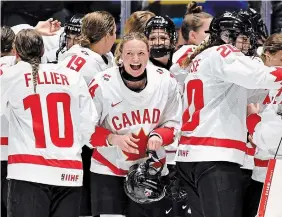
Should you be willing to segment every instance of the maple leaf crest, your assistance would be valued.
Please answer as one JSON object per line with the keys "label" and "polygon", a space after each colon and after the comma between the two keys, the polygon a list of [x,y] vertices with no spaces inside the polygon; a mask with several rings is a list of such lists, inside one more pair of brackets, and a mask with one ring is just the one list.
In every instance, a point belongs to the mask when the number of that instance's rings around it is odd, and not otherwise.
{"label": "maple leaf crest", "polygon": [[275,82],[282,81],[282,68],[276,68],[276,70],[271,72],[272,75],[276,77],[276,78]]}
{"label": "maple leaf crest", "polygon": [[134,161],[145,157],[146,155],[147,146],[148,140],[148,135],[146,135],[143,128],[142,127],[138,135],[134,134],[133,133],[133,137],[138,139],[140,140],[136,143],[138,146],[138,148],[139,154],[130,153],[123,151],[123,152],[127,157],[126,161]]}

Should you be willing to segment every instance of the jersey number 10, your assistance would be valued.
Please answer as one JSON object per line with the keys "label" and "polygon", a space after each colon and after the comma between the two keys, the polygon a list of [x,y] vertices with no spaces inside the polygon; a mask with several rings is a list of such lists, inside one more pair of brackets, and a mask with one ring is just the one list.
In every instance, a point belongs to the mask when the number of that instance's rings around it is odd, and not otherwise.
{"label": "jersey number 10", "polygon": [[[67,148],[72,146],[74,141],[73,134],[73,125],[70,110],[70,96],[65,93],[49,93],[46,98],[47,114],[49,125],[50,138],[53,144],[58,147],[62,147]],[[35,94],[24,98],[23,102],[25,110],[30,109],[32,117],[34,137],[35,137],[35,142],[36,148],[46,148],[46,141],[44,129],[43,115],[42,108],[40,100],[40,94]],[[58,103],[61,103],[63,108],[64,130],[64,137],[60,139],[59,130],[59,120],[58,107]]]}

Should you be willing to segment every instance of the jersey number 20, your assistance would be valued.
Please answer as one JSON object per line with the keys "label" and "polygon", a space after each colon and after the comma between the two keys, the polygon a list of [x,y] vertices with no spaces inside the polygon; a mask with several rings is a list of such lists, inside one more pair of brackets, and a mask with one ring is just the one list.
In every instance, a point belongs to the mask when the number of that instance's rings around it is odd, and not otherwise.
{"label": "jersey number 20", "polygon": [[[46,98],[47,114],[42,114],[42,108],[40,100],[40,95],[37,94],[26,97],[23,101],[25,110],[30,109],[32,117],[33,126],[33,130],[35,138],[35,142],[36,148],[46,148],[46,141],[44,129],[43,115],[47,115],[49,124],[50,137],[53,144],[58,147],[65,147],[63,148],[72,147],[74,139],[73,136],[73,127],[71,115],[70,110],[70,96],[65,93],[49,93]],[[58,107],[58,103],[62,104],[63,111],[64,129],[64,137],[61,138],[59,134],[59,120]]]}
{"label": "jersey number 20", "polygon": [[[200,111],[204,106],[203,86],[203,82],[198,79],[194,79],[196,80],[190,80],[187,84],[186,88],[187,100],[188,107],[187,108],[184,112],[182,118],[183,123],[182,130],[185,131],[192,131],[199,125],[200,119]],[[189,113],[189,108],[190,106],[194,106],[194,113],[192,114]]]}

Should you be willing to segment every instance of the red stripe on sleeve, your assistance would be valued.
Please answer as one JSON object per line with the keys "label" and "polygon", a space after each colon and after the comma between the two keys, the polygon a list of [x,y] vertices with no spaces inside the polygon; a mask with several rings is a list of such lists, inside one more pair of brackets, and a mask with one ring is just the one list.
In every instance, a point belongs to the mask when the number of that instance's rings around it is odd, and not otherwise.
{"label": "red stripe on sleeve", "polygon": [[167,128],[163,127],[165,128],[158,128],[154,130],[153,130],[151,134],[155,134],[154,133],[159,135],[159,137],[160,135],[163,141],[163,144],[164,146],[169,145],[172,143],[173,143],[174,135],[174,128]]}
{"label": "red stripe on sleeve", "polygon": [[253,135],[256,125],[261,121],[261,117],[257,114],[252,114],[248,116],[247,119],[247,128],[250,134]]}
{"label": "red stripe on sleeve", "polygon": [[101,127],[97,127],[96,126],[95,131],[92,135],[90,140],[90,144],[94,147],[105,146],[107,146],[107,144],[106,140],[109,134],[111,134],[111,130],[110,132],[108,129]]}

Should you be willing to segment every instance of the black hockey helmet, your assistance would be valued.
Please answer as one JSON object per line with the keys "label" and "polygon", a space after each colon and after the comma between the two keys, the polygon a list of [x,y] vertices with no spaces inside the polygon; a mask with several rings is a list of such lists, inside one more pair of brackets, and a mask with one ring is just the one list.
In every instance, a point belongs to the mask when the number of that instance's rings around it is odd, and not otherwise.
{"label": "black hockey helmet", "polygon": [[169,35],[170,39],[170,47],[164,46],[160,44],[153,45],[150,51],[151,57],[156,58],[161,57],[170,54],[174,50],[177,39],[177,34],[176,30],[175,25],[171,19],[167,16],[156,16],[151,18],[150,18],[147,23],[145,29],[145,36],[149,39],[150,33],[151,35],[152,30],[157,29],[163,29]]}
{"label": "black hockey helmet", "polygon": [[251,20],[253,27],[255,33],[258,39],[263,40],[263,41],[269,37],[269,34],[266,26],[261,16],[258,12],[251,8],[247,9],[249,10],[242,10],[242,9],[238,12],[238,16],[246,17],[247,18]]}
{"label": "black hockey helmet", "polygon": [[66,50],[67,42],[67,37],[70,33],[71,34],[79,36],[81,34],[82,20],[84,16],[83,14],[74,14],[76,15],[72,16],[70,20],[66,23],[64,27],[64,31],[60,36],[59,44],[59,48],[56,54],[58,60],[58,55],[60,52],[64,52]]}
{"label": "black hockey helmet", "polygon": [[[161,200],[165,195],[165,186],[162,180],[161,173],[164,167],[164,165],[159,159],[155,151],[148,151],[147,153],[151,156],[144,162],[131,166],[125,180],[124,184],[124,188],[125,192],[129,198],[136,202],[140,204],[148,204],[157,201]],[[152,165],[157,162],[161,164],[161,167],[157,169]]]}
{"label": "black hockey helmet", "polygon": [[252,20],[250,19],[246,16],[242,16],[242,14],[238,15],[238,13],[234,12],[225,12],[225,13],[219,16],[213,18],[212,23],[211,21],[210,27],[207,33],[210,33],[210,39],[209,37],[210,42],[214,45],[219,45],[229,43],[233,45],[235,45],[236,40],[239,35],[243,35],[248,37],[250,40],[250,47],[248,53],[245,55],[254,55],[256,48],[257,42],[257,38],[254,31],[252,23]]}

